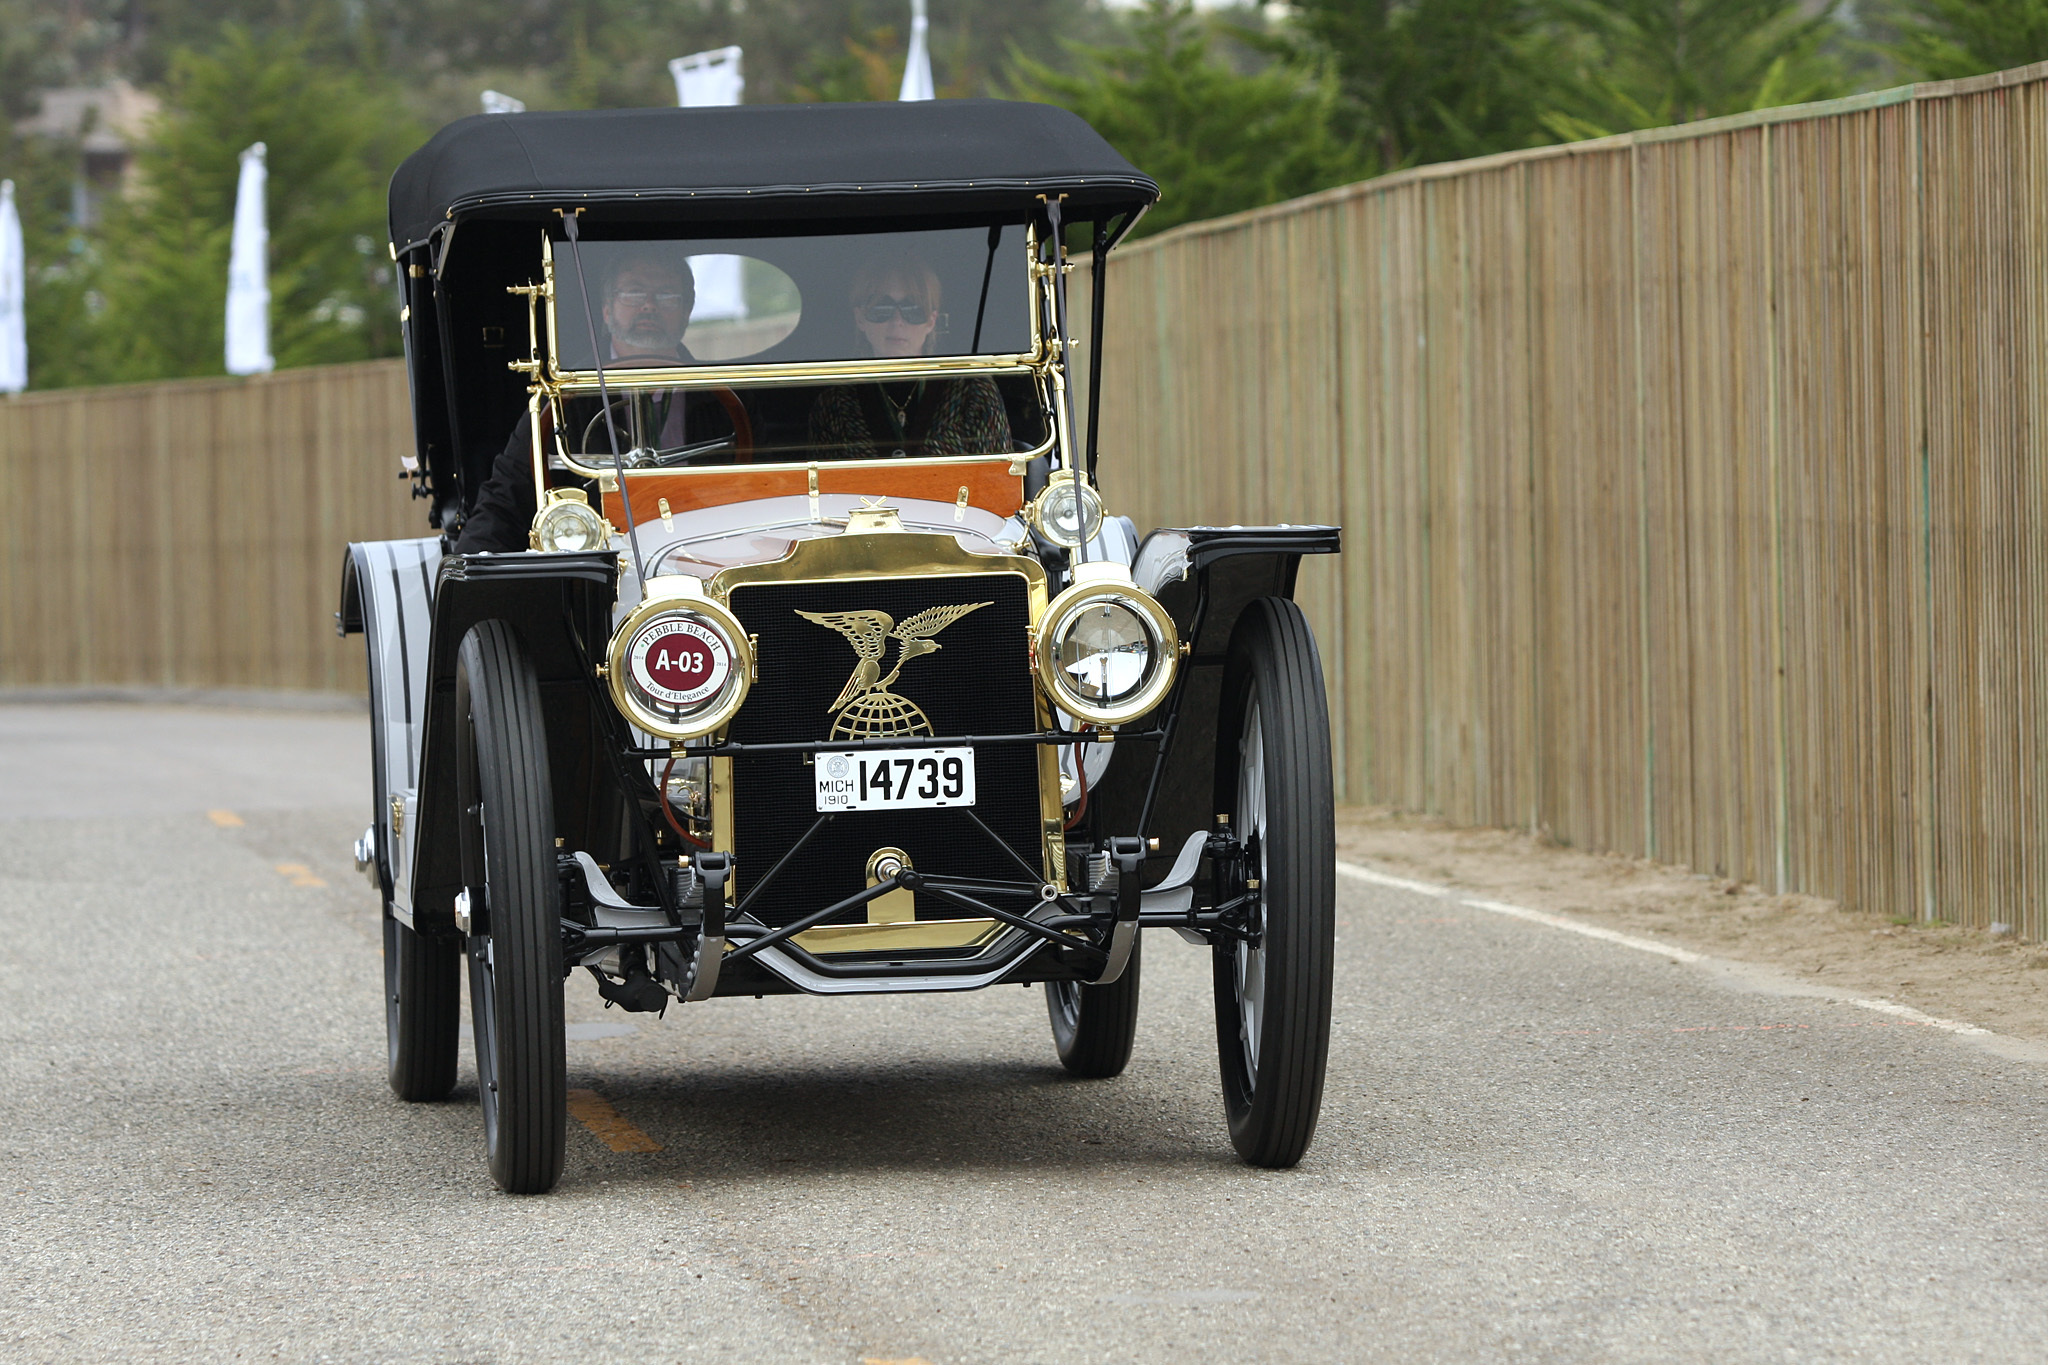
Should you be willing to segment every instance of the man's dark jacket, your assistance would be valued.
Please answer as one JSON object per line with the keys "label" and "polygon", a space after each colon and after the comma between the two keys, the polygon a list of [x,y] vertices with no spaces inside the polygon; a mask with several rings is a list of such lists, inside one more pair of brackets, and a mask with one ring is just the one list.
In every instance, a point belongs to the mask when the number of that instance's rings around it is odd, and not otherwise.
{"label": "man's dark jacket", "polygon": [[531,414],[522,417],[508,442],[493,463],[492,469],[463,525],[453,548],[456,554],[515,551],[530,548],[529,533],[537,508],[532,469]]}

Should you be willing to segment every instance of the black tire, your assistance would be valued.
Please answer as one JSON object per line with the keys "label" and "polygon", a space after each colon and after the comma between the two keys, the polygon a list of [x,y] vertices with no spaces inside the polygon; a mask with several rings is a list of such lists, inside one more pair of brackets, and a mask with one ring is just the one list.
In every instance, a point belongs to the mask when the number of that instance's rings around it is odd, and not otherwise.
{"label": "black tire", "polygon": [[383,919],[384,984],[386,989],[388,1077],[393,1092],[410,1103],[444,1100],[454,1087],[458,1062],[461,948],[457,943],[422,936],[396,919],[387,905]]}
{"label": "black tire", "polygon": [[558,1182],[565,1158],[566,1076],[562,954],[549,765],[537,676],[515,632],[501,620],[475,625],[462,643],[457,666],[458,767],[464,877],[471,899],[473,932],[468,939],[473,1033],[491,1176],[509,1193],[544,1193]]}
{"label": "black tire", "polygon": [[459,1047],[461,947],[457,942],[426,939],[393,917],[390,853],[386,846],[381,810],[388,788],[381,741],[385,732],[375,632],[368,633],[369,657],[373,819],[369,832],[376,845],[373,851],[383,905],[382,924],[387,1033],[387,1077],[396,1096],[411,1103],[445,1100],[455,1084]]}
{"label": "black tire", "polygon": [[1222,1084],[1232,1143],[1245,1162],[1282,1169],[1298,1162],[1312,1139],[1320,1109],[1330,1034],[1334,929],[1334,829],[1329,726],[1324,684],[1313,633],[1298,607],[1287,599],[1265,598],[1247,605],[1233,633],[1223,680],[1218,728],[1216,810],[1230,813],[1232,829],[1256,847],[1247,875],[1259,881],[1259,948],[1223,939],[1212,953]]}
{"label": "black tire", "polygon": [[1138,1021],[1142,933],[1135,933],[1127,966],[1117,981],[1103,987],[1071,982],[1046,982],[1045,991],[1056,1051],[1063,1067],[1074,1077],[1097,1079],[1117,1076],[1128,1066]]}

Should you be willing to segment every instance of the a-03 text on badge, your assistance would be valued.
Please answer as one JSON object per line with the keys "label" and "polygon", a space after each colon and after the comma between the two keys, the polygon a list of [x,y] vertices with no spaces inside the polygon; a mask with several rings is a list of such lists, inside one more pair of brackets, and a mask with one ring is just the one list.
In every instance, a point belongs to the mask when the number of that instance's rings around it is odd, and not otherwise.
{"label": "a-03 text on badge", "polygon": [[975,801],[974,750],[964,747],[823,752],[815,755],[816,809],[821,812],[909,809],[973,805]]}

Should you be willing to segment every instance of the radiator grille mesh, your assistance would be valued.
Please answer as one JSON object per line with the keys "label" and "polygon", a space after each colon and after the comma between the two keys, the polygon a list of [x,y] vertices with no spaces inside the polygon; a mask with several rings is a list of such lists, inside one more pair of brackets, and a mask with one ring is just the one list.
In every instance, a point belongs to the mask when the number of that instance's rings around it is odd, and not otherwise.
{"label": "radiator grille mesh", "polygon": [[[1020,733],[1036,728],[1028,658],[1029,602],[1027,581],[1013,573],[739,586],[732,591],[729,605],[748,631],[757,634],[761,677],[731,727],[730,738],[746,744],[828,739],[836,712],[832,707],[860,658],[845,635],[796,614],[878,610],[900,623],[934,606],[987,602],[936,633],[937,651],[911,659],[888,689],[921,707],[937,735]],[[922,872],[1019,882],[1024,872],[959,810],[842,813],[809,844],[752,912],[775,927],[862,889],[868,855],[881,846],[901,847]],[[733,773],[735,834],[741,892],[767,871],[816,819],[812,769],[801,754],[736,758]],[[1042,864],[1035,746],[982,747],[976,754],[977,814],[1035,870]],[[958,919],[964,912],[922,894],[917,899],[918,919]],[[880,667],[884,676],[897,665],[900,645],[891,639]],[[865,908],[835,918],[832,923],[865,923]]]}

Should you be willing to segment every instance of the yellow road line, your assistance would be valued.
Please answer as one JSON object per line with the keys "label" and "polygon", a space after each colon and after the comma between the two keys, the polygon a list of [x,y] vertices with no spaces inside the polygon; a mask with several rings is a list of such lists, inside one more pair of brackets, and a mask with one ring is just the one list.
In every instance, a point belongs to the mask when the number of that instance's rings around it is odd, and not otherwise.
{"label": "yellow road line", "polygon": [[567,1092],[568,1113],[580,1122],[613,1152],[628,1153],[651,1153],[663,1150],[661,1145],[625,1118],[604,1098],[592,1090],[576,1089]]}
{"label": "yellow road line", "polygon": [[274,866],[277,872],[291,879],[291,884],[296,887],[323,887],[327,885],[324,880],[313,874],[307,865],[296,863],[282,863]]}
{"label": "yellow road line", "polygon": [[216,826],[224,828],[243,827],[245,824],[244,820],[231,810],[221,809],[213,809],[206,812],[208,817]]}

